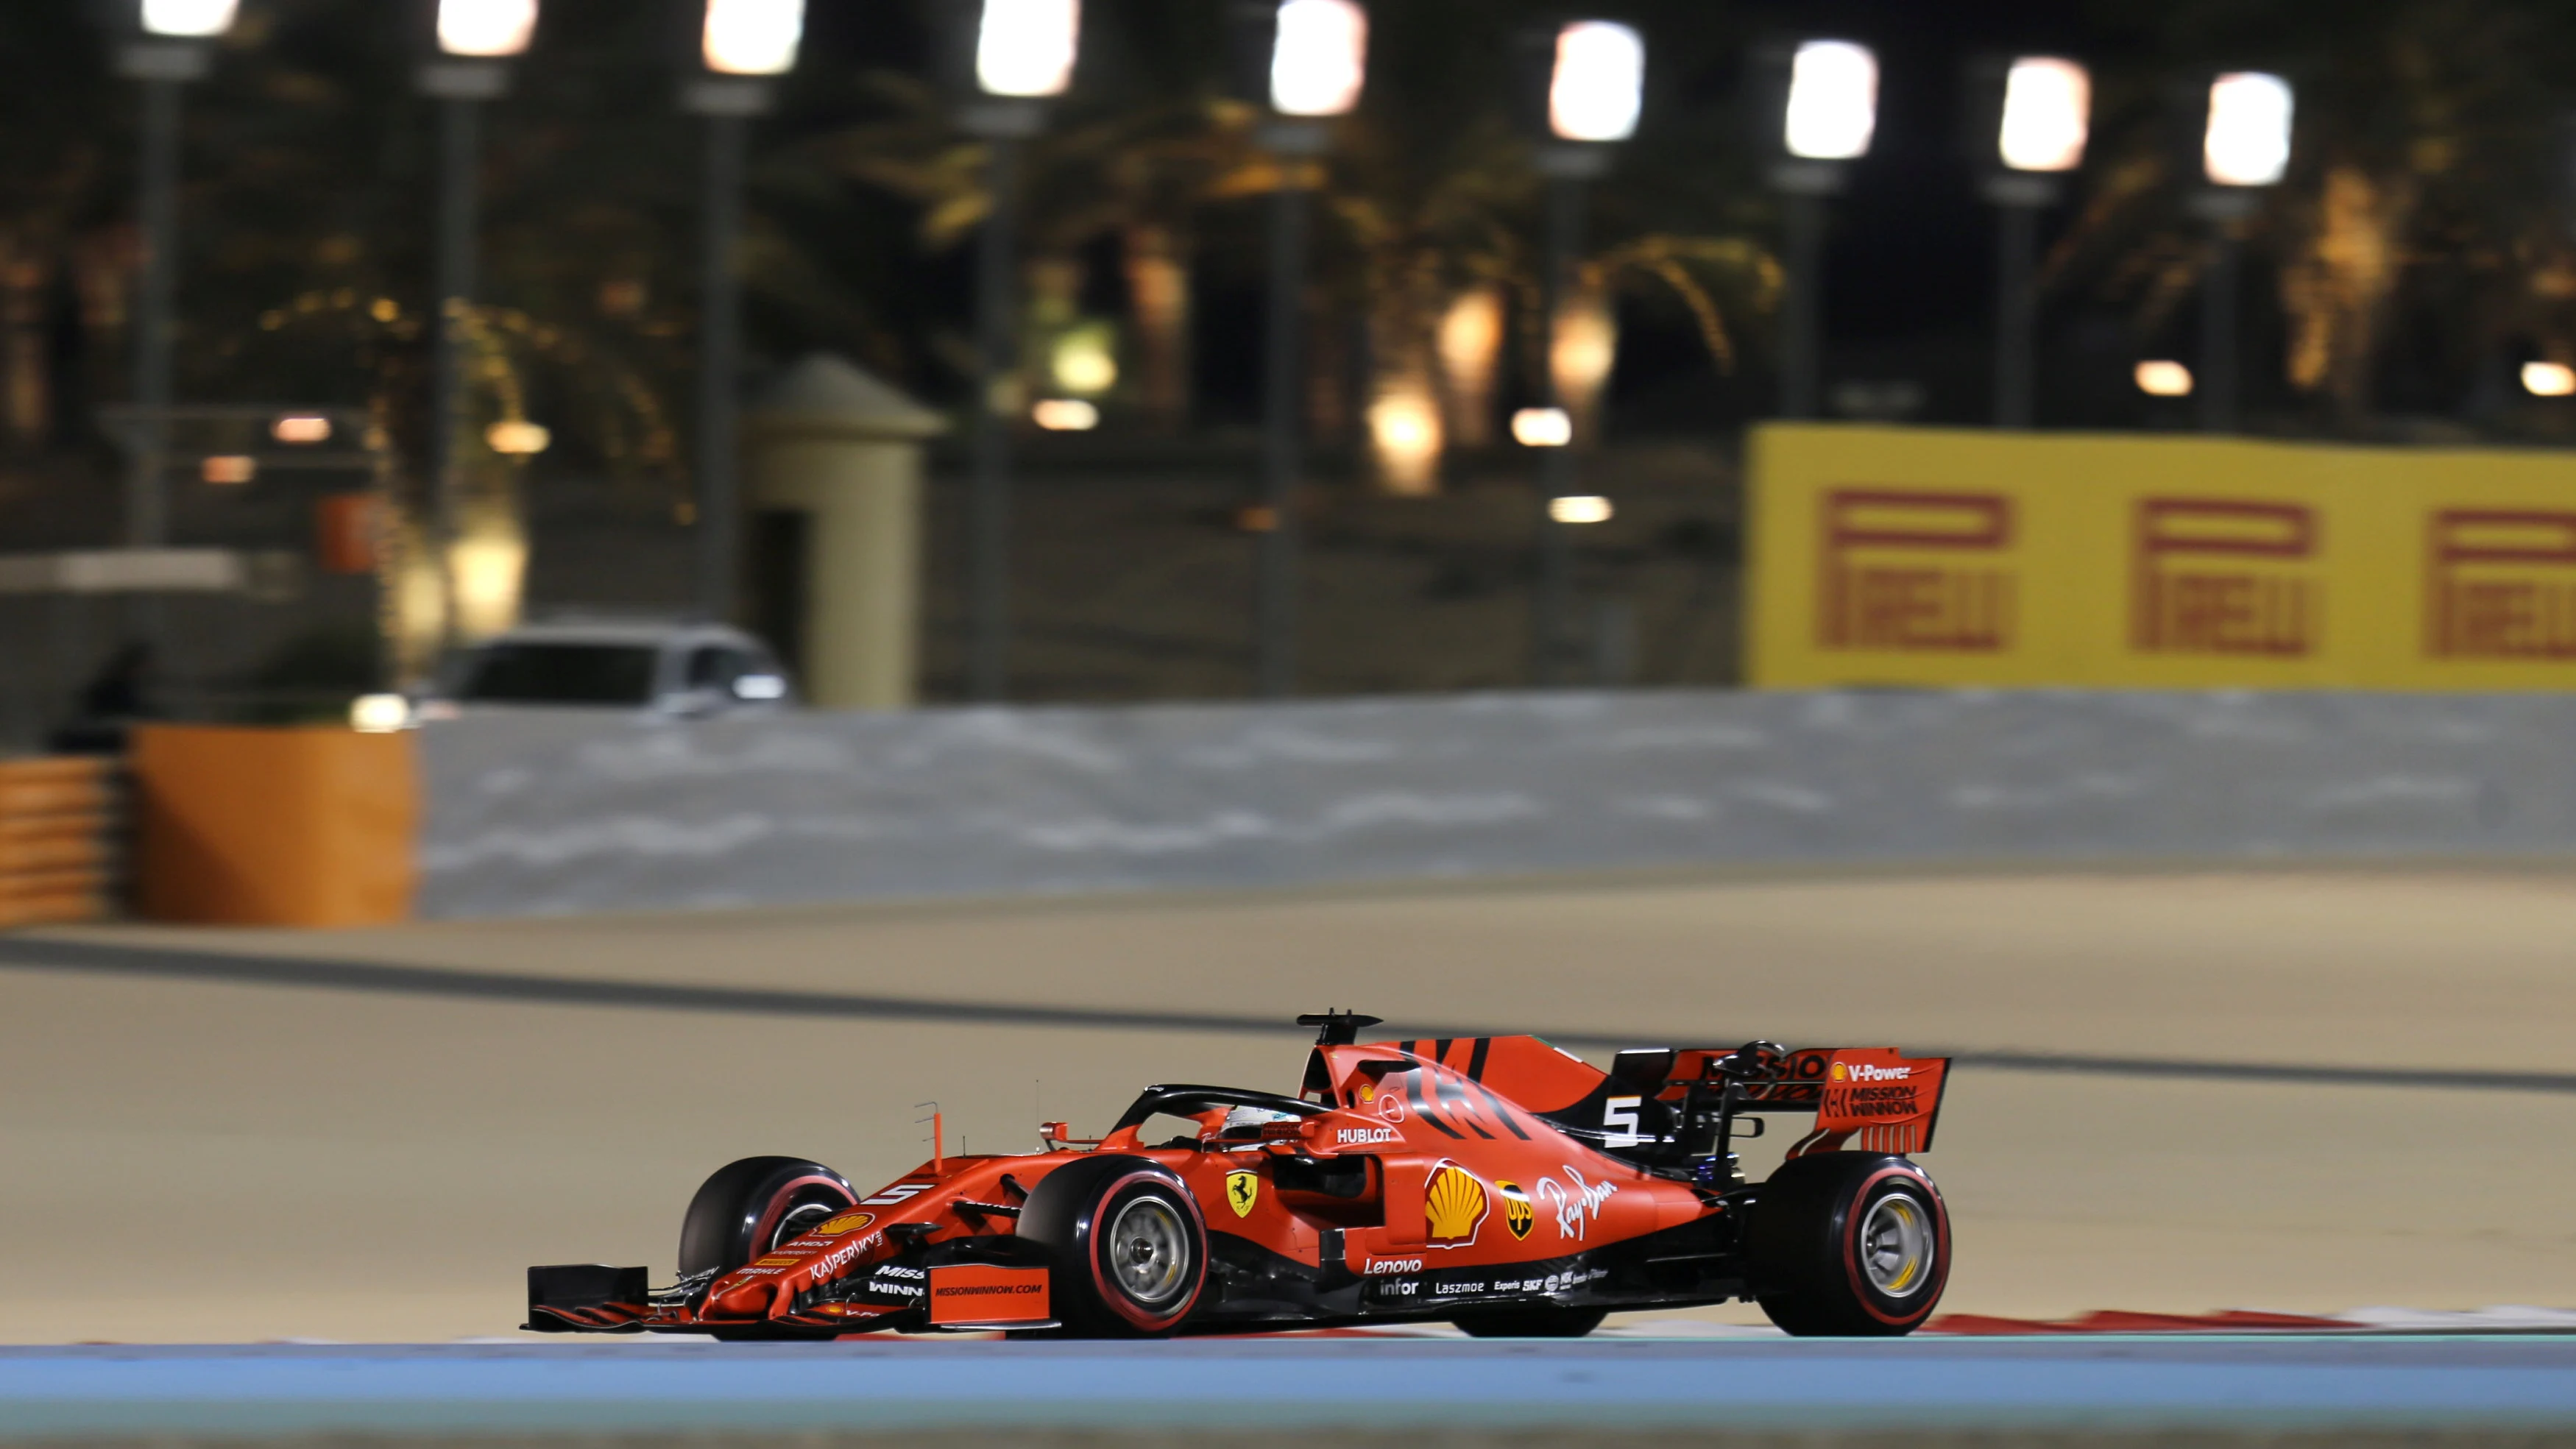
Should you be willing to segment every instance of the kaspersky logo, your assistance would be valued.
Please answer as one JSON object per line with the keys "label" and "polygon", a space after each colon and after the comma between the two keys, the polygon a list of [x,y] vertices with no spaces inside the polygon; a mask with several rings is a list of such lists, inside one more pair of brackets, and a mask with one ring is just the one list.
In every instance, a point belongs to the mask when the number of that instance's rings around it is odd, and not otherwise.
{"label": "kaspersky logo", "polygon": [[1868,1064],[1846,1064],[1838,1062],[1832,1065],[1829,1075],[1831,1081],[1838,1082],[1850,1081],[1873,1082],[1901,1081],[1911,1079],[1912,1067],[1880,1067]]}

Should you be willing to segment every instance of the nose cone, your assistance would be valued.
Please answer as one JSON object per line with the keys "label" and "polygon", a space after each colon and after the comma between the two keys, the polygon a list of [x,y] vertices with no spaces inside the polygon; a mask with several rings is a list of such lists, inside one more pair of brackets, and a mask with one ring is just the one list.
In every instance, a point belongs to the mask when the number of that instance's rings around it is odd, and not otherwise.
{"label": "nose cone", "polygon": [[734,1319],[764,1319],[769,1317],[777,1285],[773,1280],[753,1279],[711,1295],[702,1311],[702,1317]]}

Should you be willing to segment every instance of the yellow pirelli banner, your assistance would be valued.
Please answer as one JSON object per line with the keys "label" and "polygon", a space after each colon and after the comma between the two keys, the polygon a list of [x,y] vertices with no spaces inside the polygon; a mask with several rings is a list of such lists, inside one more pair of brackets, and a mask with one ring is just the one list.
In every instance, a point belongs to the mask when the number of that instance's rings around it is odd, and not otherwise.
{"label": "yellow pirelli banner", "polygon": [[1772,425],[1756,431],[1749,460],[1748,678],[1760,687],[1935,685],[2523,690],[2576,688],[2576,453],[2361,448],[2176,437],[2028,434],[1832,425]]}

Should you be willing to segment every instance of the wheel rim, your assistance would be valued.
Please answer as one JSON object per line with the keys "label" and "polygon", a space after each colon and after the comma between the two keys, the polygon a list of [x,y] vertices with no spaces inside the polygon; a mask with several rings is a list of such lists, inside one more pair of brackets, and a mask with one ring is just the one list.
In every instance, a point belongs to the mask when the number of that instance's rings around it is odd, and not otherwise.
{"label": "wheel rim", "polygon": [[1892,1298],[1907,1297],[1920,1290],[1929,1280],[1934,1237],[1929,1212],[1919,1203],[1904,1193],[1893,1193],[1873,1203],[1863,1224],[1859,1243],[1861,1266],[1874,1288]]}
{"label": "wheel rim", "polygon": [[1111,1274],[1124,1294],[1141,1306],[1158,1307],[1171,1302],[1186,1290],[1189,1265],[1188,1231],[1178,1212],[1167,1202],[1155,1196],[1143,1196],[1129,1202],[1115,1214],[1105,1246]]}

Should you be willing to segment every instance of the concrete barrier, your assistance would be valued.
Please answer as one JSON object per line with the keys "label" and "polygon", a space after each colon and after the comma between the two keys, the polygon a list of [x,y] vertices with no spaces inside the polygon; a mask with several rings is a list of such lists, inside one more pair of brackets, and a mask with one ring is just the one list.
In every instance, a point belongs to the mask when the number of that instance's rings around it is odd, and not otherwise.
{"label": "concrete barrier", "polygon": [[944,895],[1247,887],[1729,863],[2576,854],[2576,697],[2011,692],[1767,694],[1671,692],[1507,695],[1290,704],[942,711],[652,723],[569,714],[491,715],[434,726],[420,736],[429,810],[420,855],[422,913],[450,917],[826,902]]}

